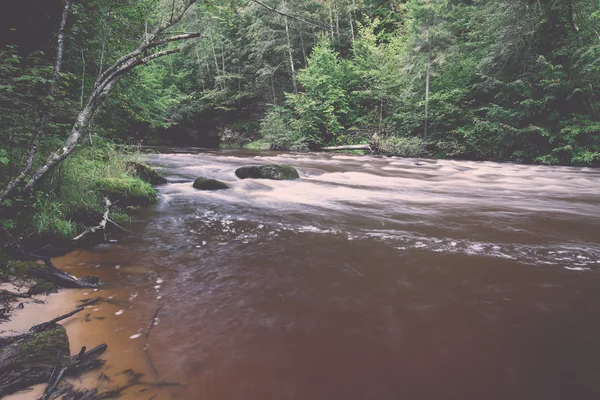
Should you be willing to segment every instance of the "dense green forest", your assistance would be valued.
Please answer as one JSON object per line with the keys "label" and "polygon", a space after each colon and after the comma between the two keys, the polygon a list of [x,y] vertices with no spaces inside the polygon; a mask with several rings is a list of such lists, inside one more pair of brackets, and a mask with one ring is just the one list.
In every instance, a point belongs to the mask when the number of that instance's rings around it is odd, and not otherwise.
{"label": "dense green forest", "polygon": [[[116,147],[120,144],[224,146],[301,151],[315,150],[328,145],[370,144],[374,151],[405,156],[453,157],[466,159],[595,166],[600,164],[600,110],[596,88],[600,83],[600,7],[597,0],[253,0],[105,0],[28,2],[16,2],[2,17],[0,40],[0,179],[2,208],[10,210],[21,193],[41,188],[34,201],[37,212],[52,213],[38,218],[37,227],[74,233],[74,227],[59,217],[83,209],[101,210],[100,198],[89,189],[98,187],[98,179],[130,179],[126,161],[119,155],[132,149]],[[134,180],[125,182],[129,189],[137,184]],[[14,225],[4,217],[5,228]]]}
{"label": "dense green forest", "polygon": [[[160,59],[130,73],[106,100],[92,123],[91,133],[112,139],[147,143],[201,144],[219,134],[221,143],[281,149],[306,150],[325,145],[371,143],[391,152],[553,164],[597,164],[600,154],[598,101],[594,86],[599,84],[599,2],[588,0],[503,1],[453,0],[308,0],[286,1],[210,0],[196,3],[175,30],[201,33],[201,37],[171,46],[182,46],[181,53]],[[51,119],[46,137],[62,137],[93,88],[94,81],[108,63],[134,48],[152,23],[169,14],[172,1],[122,1],[100,0],[75,3],[67,24],[64,63],[59,89],[53,97],[45,96],[52,65],[62,2],[52,0],[34,12],[32,25],[44,24],[43,36],[25,37],[27,27],[6,25],[10,30],[0,56],[2,102],[1,125],[3,163],[16,163],[14,149],[26,146],[37,109],[51,107]]]}

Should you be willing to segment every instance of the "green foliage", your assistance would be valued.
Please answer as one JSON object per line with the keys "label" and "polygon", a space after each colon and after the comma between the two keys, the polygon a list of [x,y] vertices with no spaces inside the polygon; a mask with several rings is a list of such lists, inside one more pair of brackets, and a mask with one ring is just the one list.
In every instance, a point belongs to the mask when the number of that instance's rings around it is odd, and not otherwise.
{"label": "green foliage", "polygon": [[43,234],[44,233],[57,234],[64,237],[69,238],[73,237],[76,230],[74,222],[65,218],[63,211],[63,205],[58,202],[50,200],[48,194],[41,192],[37,193],[34,207],[35,211],[33,218],[34,229],[38,232]]}
{"label": "green foliage", "polygon": [[271,149],[272,144],[266,140],[258,140],[247,143],[244,147],[244,148],[251,150],[267,150]]}
{"label": "green foliage", "polygon": [[0,164],[5,165],[9,163],[8,152],[4,149],[0,149]]}
{"label": "green foliage", "polygon": [[1,226],[10,231],[32,229],[37,233],[58,235],[70,239],[83,229],[81,222],[96,223],[104,209],[103,196],[112,193],[111,200],[116,203],[111,212],[111,218],[116,221],[127,221],[131,219],[125,211],[125,207],[133,203],[143,204],[156,200],[156,193],[150,185],[133,176],[135,171],[127,164],[134,160],[138,160],[139,156],[135,149],[124,147],[118,147],[112,142],[94,136],[94,146],[79,149],[45,180],[40,191],[36,192],[30,207],[25,199],[15,198],[6,203],[7,210],[19,210],[19,214],[11,218],[0,219]]}
{"label": "green foliage", "polygon": [[[102,179],[122,176],[133,172],[127,165],[128,160],[136,157],[135,153],[131,155],[123,155],[112,142],[97,137],[93,138],[94,146],[81,148],[65,161],[56,172],[49,177],[46,184],[50,187],[54,184],[58,185],[54,191],[56,199],[60,199],[65,215],[71,215],[78,212],[92,213],[101,213],[104,209],[101,196],[94,189],[97,182]],[[126,153],[128,148],[122,148]]]}
{"label": "green foliage", "polygon": [[248,148],[261,149],[288,149],[298,151],[307,151],[308,147],[306,140],[306,135],[303,135],[299,129],[297,123],[292,126],[287,123],[289,119],[289,115],[286,110],[278,107],[272,107],[267,114],[261,123],[260,129],[262,140],[257,142],[253,142],[248,145]]}
{"label": "green foliage", "polygon": [[422,139],[418,137],[405,137],[391,136],[383,137],[379,135],[373,135],[373,145],[378,151],[386,154],[404,157],[421,157],[429,155],[426,150],[426,142]]}
{"label": "green foliage", "polygon": [[332,143],[351,143],[356,140],[352,134],[356,118],[354,110],[352,93],[357,84],[357,76],[352,63],[342,59],[334,50],[327,39],[323,38],[314,48],[307,67],[298,74],[298,81],[304,87],[304,92],[296,94],[286,94],[286,107],[272,107],[263,120],[261,126],[261,135],[266,142],[271,143],[273,148],[282,148],[302,151],[314,146]]}

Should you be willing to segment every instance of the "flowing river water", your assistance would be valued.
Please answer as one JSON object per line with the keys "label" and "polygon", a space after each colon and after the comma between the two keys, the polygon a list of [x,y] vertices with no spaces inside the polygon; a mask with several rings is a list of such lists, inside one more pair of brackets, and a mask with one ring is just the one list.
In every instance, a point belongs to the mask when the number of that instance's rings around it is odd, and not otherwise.
{"label": "flowing river water", "polygon": [[[57,266],[79,275],[98,275],[111,286],[98,292],[70,291],[59,294],[66,309],[72,308],[73,300],[100,296],[111,301],[88,307],[84,313],[66,322],[75,352],[79,346],[108,342],[105,387],[116,386],[128,368],[144,374],[147,382],[181,382],[185,386],[136,386],[126,391],[126,398],[233,400],[472,399],[599,399],[600,395],[600,170],[582,168],[423,160],[350,155],[269,153],[164,149],[164,153],[146,156],[172,183],[159,187],[159,203],[141,209],[136,223],[126,226],[137,235],[120,234],[118,241],[56,259]],[[281,162],[298,168],[300,181],[238,180],[233,172],[239,166]],[[199,176],[220,179],[232,187],[229,191],[205,192],[192,189],[192,180]],[[100,372],[91,372],[84,381],[94,385]],[[156,325],[147,330],[157,311]]]}

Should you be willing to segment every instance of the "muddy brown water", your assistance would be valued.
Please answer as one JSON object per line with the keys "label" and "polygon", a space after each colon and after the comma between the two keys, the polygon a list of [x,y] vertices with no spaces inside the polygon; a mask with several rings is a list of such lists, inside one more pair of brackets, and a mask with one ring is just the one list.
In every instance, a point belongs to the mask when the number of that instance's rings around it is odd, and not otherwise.
{"label": "muddy brown water", "polygon": [[[147,157],[172,183],[159,187],[159,202],[140,211],[139,221],[126,227],[139,235],[118,235],[118,241],[56,259],[56,264],[74,273],[98,275],[112,286],[98,292],[70,291],[71,300],[101,295],[114,301],[89,308],[69,329],[75,345],[109,343],[105,373],[117,382],[119,374],[128,367],[145,374],[145,379],[186,383],[181,387],[134,387],[125,398],[146,399],[157,393],[159,399],[255,400],[274,399],[350,400],[355,399],[600,399],[600,171],[594,169],[448,161],[435,161],[350,155],[266,153],[164,149]],[[238,166],[282,162],[298,168],[302,179],[295,181],[238,180],[233,173]],[[216,192],[195,191],[190,182],[199,176],[224,180],[232,189]],[[143,338],[158,307],[159,317],[147,340]],[[100,370],[87,375],[85,382],[92,385]],[[149,368],[148,352],[159,377]]]}

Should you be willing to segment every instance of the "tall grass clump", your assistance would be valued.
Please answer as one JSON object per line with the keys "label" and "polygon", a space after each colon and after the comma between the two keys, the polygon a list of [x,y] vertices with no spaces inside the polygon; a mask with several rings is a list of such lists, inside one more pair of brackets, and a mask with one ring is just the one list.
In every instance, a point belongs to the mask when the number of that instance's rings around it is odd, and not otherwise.
{"label": "tall grass clump", "polygon": [[36,197],[34,205],[35,212],[32,219],[32,227],[39,233],[50,233],[72,238],[78,230],[84,229],[83,223],[91,222],[99,217],[104,210],[103,196],[109,196],[115,205],[111,211],[112,218],[119,220],[127,219],[126,207],[132,205],[131,199],[135,199],[135,204],[149,203],[156,200],[156,192],[151,185],[134,176],[135,172],[128,166],[128,162],[134,161],[139,162],[141,155],[136,147],[119,146],[108,140],[94,136],[93,144],[80,148],[67,159],[46,179]]}

